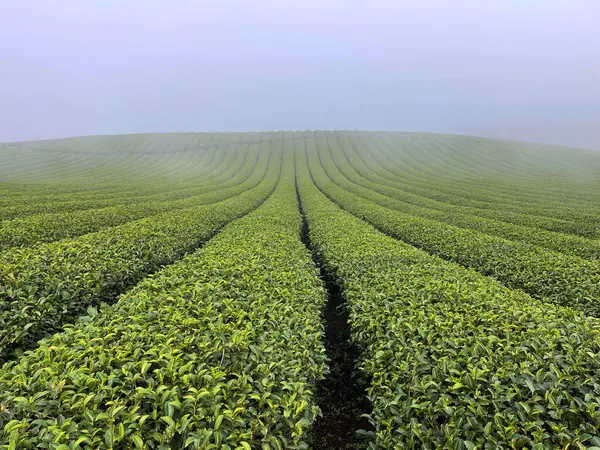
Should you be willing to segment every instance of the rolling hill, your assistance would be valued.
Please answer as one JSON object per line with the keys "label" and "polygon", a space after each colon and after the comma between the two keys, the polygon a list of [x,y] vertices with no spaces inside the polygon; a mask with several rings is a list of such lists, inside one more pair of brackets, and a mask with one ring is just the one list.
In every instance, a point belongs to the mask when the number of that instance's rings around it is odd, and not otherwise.
{"label": "rolling hill", "polygon": [[600,449],[600,151],[456,135],[362,131],[275,131],[250,133],[180,133],[82,137],[41,141],[0,143],[0,383],[0,448],[103,449],[285,449],[325,448]]}

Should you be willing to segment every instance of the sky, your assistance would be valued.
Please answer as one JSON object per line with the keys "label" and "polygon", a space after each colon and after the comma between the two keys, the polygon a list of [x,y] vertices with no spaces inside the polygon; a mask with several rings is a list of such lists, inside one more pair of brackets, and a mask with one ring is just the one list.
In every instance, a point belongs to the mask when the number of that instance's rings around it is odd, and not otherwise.
{"label": "sky", "polygon": [[0,2],[0,141],[25,140],[95,134],[183,131],[251,131],[293,129],[352,129],[420,131],[477,135],[600,148],[600,0],[244,0],[4,0]]}

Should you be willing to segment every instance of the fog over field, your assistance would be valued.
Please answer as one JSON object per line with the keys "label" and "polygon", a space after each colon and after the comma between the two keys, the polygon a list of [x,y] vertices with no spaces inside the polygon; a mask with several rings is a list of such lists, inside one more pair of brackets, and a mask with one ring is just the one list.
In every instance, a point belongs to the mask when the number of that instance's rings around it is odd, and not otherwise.
{"label": "fog over field", "polygon": [[0,450],[44,448],[58,450],[322,450],[455,449],[600,450],[600,0],[0,0]]}
{"label": "fog over field", "polygon": [[286,129],[365,129],[456,133],[600,148],[600,3],[595,0],[471,0],[383,1],[327,0],[277,1],[265,0],[175,1],[105,0],[100,2],[20,0],[0,3],[0,141],[25,140],[81,135],[160,131],[252,131]]}

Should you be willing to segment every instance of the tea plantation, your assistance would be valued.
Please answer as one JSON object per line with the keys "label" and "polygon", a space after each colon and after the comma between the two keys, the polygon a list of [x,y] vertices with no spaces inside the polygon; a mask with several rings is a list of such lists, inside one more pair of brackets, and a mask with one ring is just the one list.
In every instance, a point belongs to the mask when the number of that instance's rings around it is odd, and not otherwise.
{"label": "tea plantation", "polygon": [[344,131],[277,131],[250,133],[184,133],[96,136],[44,141],[0,143],[0,449],[238,449],[466,449],[600,449],[600,151],[442,134]]}

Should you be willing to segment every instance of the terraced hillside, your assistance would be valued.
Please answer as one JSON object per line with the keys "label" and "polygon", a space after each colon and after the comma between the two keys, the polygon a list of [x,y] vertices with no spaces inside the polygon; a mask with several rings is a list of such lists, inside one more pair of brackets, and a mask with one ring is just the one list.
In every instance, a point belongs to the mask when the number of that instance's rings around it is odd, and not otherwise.
{"label": "terraced hillside", "polygon": [[188,133],[105,136],[0,144],[0,449],[407,449],[595,449],[600,443],[600,151],[554,147],[472,137],[413,133],[324,131],[248,133]]}

